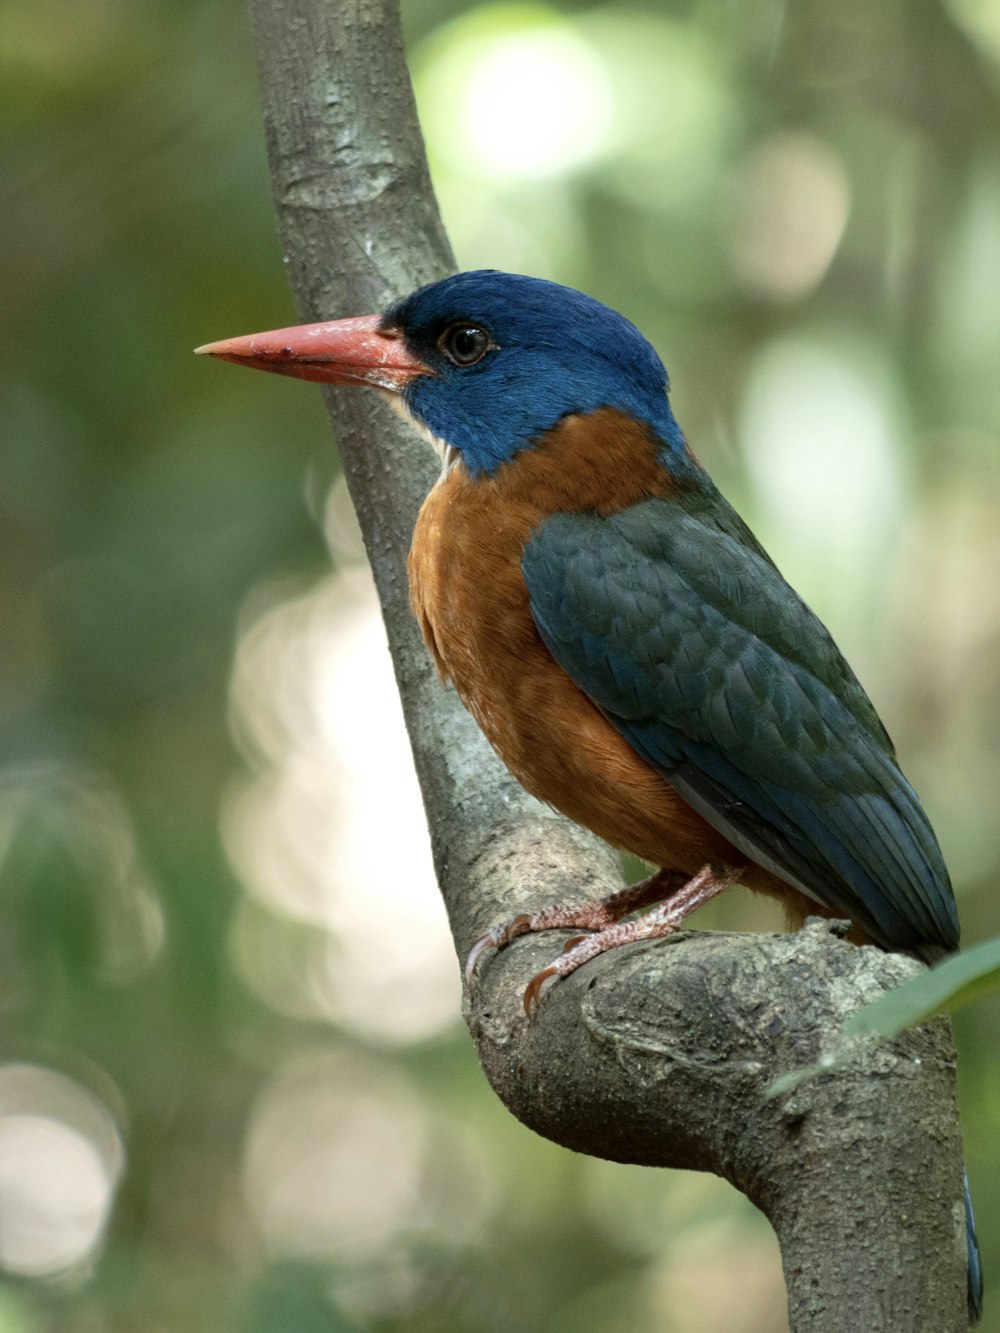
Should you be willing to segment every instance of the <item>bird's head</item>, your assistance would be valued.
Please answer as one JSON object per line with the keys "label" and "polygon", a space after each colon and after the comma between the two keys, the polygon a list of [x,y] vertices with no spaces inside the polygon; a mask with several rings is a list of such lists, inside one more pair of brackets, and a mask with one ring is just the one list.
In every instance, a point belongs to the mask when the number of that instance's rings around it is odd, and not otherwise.
{"label": "bird's head", "polygon": [[626,318],[589,296],[546,280],[486,270],[458,274],[420,289],[379,315],[286,329],[206,345],[197,351],[258,368],[326,383],[371,385],[391,395],[396,406],[433,440],[441,451],[457,450],[473,476],[492,473],[565,418],[611,407],[649,426],[661,440],[667,460],[677,465],[685,446],[668,404],[666,371],[650,344]]}

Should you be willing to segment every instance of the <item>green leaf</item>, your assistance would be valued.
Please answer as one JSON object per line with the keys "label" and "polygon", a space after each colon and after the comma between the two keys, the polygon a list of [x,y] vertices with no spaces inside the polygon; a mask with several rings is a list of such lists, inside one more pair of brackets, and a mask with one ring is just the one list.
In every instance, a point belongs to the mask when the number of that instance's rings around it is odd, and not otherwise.
{"label": "green leaf", "polygon": [[818,1063],[789,1071],[772,1081],[765,1094],[771,1099],[795,1090],[800,1085],[822,1074],[831,1072],[847,1061],[856,1048],[850,1047],[838,1056],[831,1055],[822,1059]]}
{"label": "green leaf", "polygon": [[890,1037],[944,1010],[953,1011],[975,999],[1000,991],[1000,936],[951,957],[926,972],[907,981],[851,1015],[844,1023],[843,1035],[848,1038],[863,1036]]}
{"label": "green leaf", "polygon": [[773,1081],[767,1095],[774,1097],[789,1093],[808,1080],[840,1068],[856,1055],[864,1039],[888,1039],[944,1010],[953,1011],[978,998],[1000,992],[1000,936],[964,952],[950,957],[929,970],[906,981],[850,1015],[843,1024],[837,1049],[823,1055],[818,1063],[787,1072]]}

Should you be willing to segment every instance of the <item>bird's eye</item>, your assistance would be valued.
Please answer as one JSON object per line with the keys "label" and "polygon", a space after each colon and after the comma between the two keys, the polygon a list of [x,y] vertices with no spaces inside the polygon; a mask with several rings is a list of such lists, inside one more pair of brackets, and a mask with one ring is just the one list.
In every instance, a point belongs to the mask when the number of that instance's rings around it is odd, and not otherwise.
{"label": "bird's eye", "polygon": [[455,365],[462,367],[472,366],[482,359],[493,344],[487,332],[479,327],[468,323],[460,322],[451,325],[442,333],[437,342],[438,348],[445,357]]}

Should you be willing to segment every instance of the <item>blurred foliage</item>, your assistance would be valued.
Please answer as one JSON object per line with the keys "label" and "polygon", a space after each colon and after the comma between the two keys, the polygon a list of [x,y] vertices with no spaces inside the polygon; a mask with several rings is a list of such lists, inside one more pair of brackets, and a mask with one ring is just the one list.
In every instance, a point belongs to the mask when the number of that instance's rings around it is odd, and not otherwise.
{"label": "blurred foliage", "polygon": [[[246,16],[238,3],[10,0],[0,15],[0,603],[4,626],[0,675],[0,1333],[377,1330],[781,1330],[785,1322],[777,1249],[763,1220],[732,1189],[709,1177],[641,1171],[575,1157],[530,1136],[493,1101],[457,1020],[457,988],[373,613],[318,395],[302,386],[194,360],[195,343],[294,321],[273,223]],[[461,263],[531,271],[587,289],[628,314],[656,342],[673,374],[675,410],[703,460],[831,627],[870,689],[937,826],[956,881],[967,942],[999,932],[1000,642],[1000,3],[996,0],[774,0],[551,7],[422,0],[403,15],[437,184]],[[994,1000],[958,1017],[963,1119],[988,1281],[1000,1271],[998,1008]],[[705,914],[706,924],[762,925],[767,909],[734,895]],[[995,1292],[984,1328],[1000,1329]]]}

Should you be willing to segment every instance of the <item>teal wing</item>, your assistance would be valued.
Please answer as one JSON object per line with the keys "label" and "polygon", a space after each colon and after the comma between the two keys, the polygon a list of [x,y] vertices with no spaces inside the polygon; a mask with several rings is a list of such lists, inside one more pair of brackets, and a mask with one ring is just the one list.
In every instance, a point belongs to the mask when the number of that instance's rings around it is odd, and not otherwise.
{"label": "teal wing", "polygon": [[542,524],[525,549],[522,566],[534,619],[551,654],[637,751],[667,778],[683,798],[750,858],[827,906],[852,918],[884,947],[914,950],[929,956],[958,947],[958,923],[951,887],[935,836],[914,792],[900,772],[888,737],[863,690],[820,621],[789,587],[722,498],[715,491],[697,508],[654,498],[613,516],[557,513]]}

